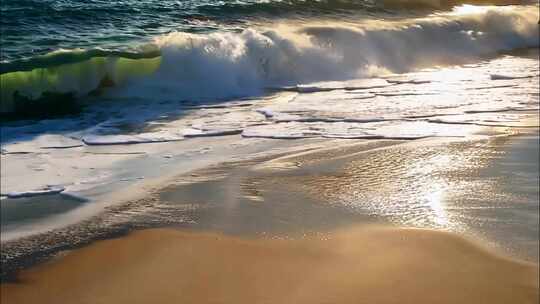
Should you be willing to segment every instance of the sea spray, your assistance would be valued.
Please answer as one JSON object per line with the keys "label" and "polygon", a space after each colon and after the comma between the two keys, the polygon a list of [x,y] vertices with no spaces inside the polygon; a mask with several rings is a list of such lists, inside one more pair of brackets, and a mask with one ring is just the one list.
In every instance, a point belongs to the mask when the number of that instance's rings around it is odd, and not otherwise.
{"label": "sea spray", "polygon": [[246,29],[240,32],[216,32],[205,34],[178,32],[156,37],[153,44],[158,48],[161,56],[147,59],[129,59],[117,55],[93,57],[85,61],[1,74],[2,100],[1,111],[5,113],[14,111],[13,97],[14,93],[31,98],[39,98],[44,92],[73,93],[77,96],[84,96],[106,84],[115,88],[106,90],[105,94],[110,97],[137,98],[152,100],[183,100],[219,99],[260,94],[267,87],[293,85],[317,81],[338,80],[372,76],[373,71],[405,72],[425,67],[466,63],[482,57],[520,48],[539,47],[538,16],[538,6],[481,7],[465,6],[448,13],[438,13],[422,18],[345,25],[337,22],[329,23],[306,22],[278,27],[259,26]]}

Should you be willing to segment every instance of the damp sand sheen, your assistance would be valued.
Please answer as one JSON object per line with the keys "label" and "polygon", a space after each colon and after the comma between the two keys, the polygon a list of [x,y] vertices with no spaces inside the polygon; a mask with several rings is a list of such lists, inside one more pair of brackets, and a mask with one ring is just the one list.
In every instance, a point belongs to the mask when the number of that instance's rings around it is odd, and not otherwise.
{"label": "damp sand sheen", "polygon": [[[252,226],[241,222],[251,217],[264,222],[261,214],[250,210],[250,205],[275,205],[268,210],[281,208],[278,201],[269,201],[277,193],[289,190],[283,185],[269,183],[258,188],[261,193],[259,200],[238,200],[239,208],[230,212],[240,214],[229,218],[237,228],[221,226],[219,217],[215,214],[208,216],[192,214],[198,223],[187,229],[160,228],[135,231],[123,237],[97,241],[81,249],[66,252],[57,258],[20,272],[16,280],[1,285],[2,301],[8,303],[310,303],[538,303],[539,269],[534,257],[528,261],[517,259],[477,239],[439,230],[371,224],[354,224],[355,219],[334,229],[323,228],[308,234],[297,232],[285,234],[275,233],[250,234],[259,227],[263,229],[290,221],[283,213],[276,223]],[[471,153],[465,147],[476,145],[467,141],[457,149],[431,142],[398,145],[378,144],[372,153],[360,144],[288,155],[261,162],[249,162],[250,169],[267,174],[253,179],[255,184],[278,174],[283,183],[307,183],[313,175],[320,184],[326,174],[339,172],[343,162],[349,164],[358,161],[368,164],[370,155],[384,155],[386,149],[402,160],[407,147],[419,150],[424,146],[457,155]],[[231,183],[239,182],[232,172],[230,178],[207,184],[204,178],[200,188],[191,185],[171,186],[160,191],[162,201],[225,199],[217,193],[214,197],[207,192],[236,191]],[[510,147],[533,148],[539,137],[518,135]],[[290,210],[279,211],[297,213],[295,205],[327,204],[321,201],[300,202],[292,198],[288,203]],[[393,183],[391,172],[379,168],[381,183]],[[524,165],[539,153],[519,154]],[[304,213],[305,217],[315,217],[319,226],[331,217],[318,218],[314,214]],[[345,174],[333,187],[346,193],[339,184],[349,181]],[[499,149],[507,140],[502,138],[502,145],[497,139],[490,149]],[[299,162],[307,173],[293,173]],[[317,187],[320,198],[326,195],[322,183]],[[198,178],[210,172],[202,171],[191,175]],[[517,173],[520,163],[509,162]],[[233,171],[236,166],[225,166],[227,171]],[[466,209],[456,212],[467,217]],[[242,173],[250,170],[237,165]],[[520,143],[522,136],[531,139]],[[293,231],[295,227],[296,223],[286,229]],[[385,165],[391,170],[393,161]],[[277,216],[263,211],[270,218]],[[225,234],[216,231],[237,231]],[[283,176],[283,170],[293,172]],[[330,210],[322,209],[322,213],[328,214]],[[447,205],[452,210],[456,205]],[[394,198],[389,191],[388,198]],[[416,161],[426,157],[421,155]]]}

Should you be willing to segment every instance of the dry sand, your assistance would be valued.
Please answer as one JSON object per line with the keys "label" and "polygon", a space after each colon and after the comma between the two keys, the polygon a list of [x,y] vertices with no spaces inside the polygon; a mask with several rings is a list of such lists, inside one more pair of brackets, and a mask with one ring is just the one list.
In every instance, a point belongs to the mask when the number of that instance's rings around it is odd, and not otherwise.
{"label": "dry sand", "polygon": [[85,248],[70,253],[61,259],[44,264],[21,273],[19,283],[2,284],[1,289],[2,303],[222,303],[476,303],[538,303],[538,266],[510,260],[490,253],[474,243],[452,234],[427,230],[387,228],[364,226],[340,231],[324,237],[294,240],[256,239],[237,238],[218,234],[198,233],[163,229],[139,231],[124,238],[97,242]]}

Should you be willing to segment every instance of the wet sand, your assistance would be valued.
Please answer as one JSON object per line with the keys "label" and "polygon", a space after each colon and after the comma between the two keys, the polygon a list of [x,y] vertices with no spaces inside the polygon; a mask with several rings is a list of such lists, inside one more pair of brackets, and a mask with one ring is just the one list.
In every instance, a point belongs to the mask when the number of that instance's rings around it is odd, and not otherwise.
{"label": "wet sand", "polygon": [[202,231],[212,231],[241,236],[296,235],[309,235],[358,224],[389,225],[449,231],[480,239],[494,249],[503,252],[507,255],[534,262],[538,262],[538,136],[532,132],[526,135],[470,139],[430,139],[423,141],[403,142],[381,141],[368,144],[358,144],[298,153],[250,163],[227,165],[186,177],[160,191],[158,200],[166,210],[191,207],[190,217],[193,221],[185,227]]}
{"label": "wet sand", "polygon": [[517,262],[491,254],[472,242],[451,234],[426,230],[364,227],[344,230],[322,237],[297,240],[242,239],[218,234],[196,233],[161,229],[136,232],[125,238],[98,242],[86,248],[69,254],[59,261],[50,263],[22,273],[18,284],[2,284],[1,303],[277,303],[527,303],[538,303],[538,268],[531,264]]}
{"label": "wet sand", "polygon": [[[353,145],[243,163],[233,163],[179,177],[176,183],[158,191],[142,211],[127,209],[134,221],[155,222],[157,227],[171,227],[136,231],[123,238],[98,241],[81,249],[65,252],[55,259],[20,272],[17,281],[1,284],[1,303],[539,303],[538,263],[512,259],[485,243],[440,230],[452,230],[437,221],[444,218],[460,227],[489,224],[494,239],[520,247],[524,241],[537,248],[538,238],[530,239],[529,235],[538,229],[533,217],[521,223],[521,217],[539,208],[521,209],[538,191],[527,186],[526,181],[537,175],[537,167],[526,166],[538,152],[536,132],[526,137],[474,140],[431,140],[405,143],[379,142],[371,146]],[[496,197],[508,192],[519,194],[517,199],[485,213],[482,204],[493,204],[494,200],[475,201],[466,188],[482,195],[491,191]],[[386,201],[372,200],[377,203],[359,207],[344,204],[343,195],[370,194],[373,189],[385,195]],[[508,189],[500,188],[498,182],[486,188],[468,188],[506,173],[528,173],[514,187],[509,180],[500,180]],[[442,190],[454,194],[445,199],[421,201],[436,182],[450,186]],[[368,207],[384,207],[394,213],[367,214]],[[416,212],[411,221],[392,222],[395,218],[409,219],[403,208]],[[431,229],[397,228],[380,224],[423,227]],[[171,221],[180,216],[188,218],[181,225]],[[537,250],[530,260],[537,261]],[[394,201],[396,194],[405,199]],[[111,217],[122,215],[112,212]],[[357,201],[369,198],[360,196]]]}

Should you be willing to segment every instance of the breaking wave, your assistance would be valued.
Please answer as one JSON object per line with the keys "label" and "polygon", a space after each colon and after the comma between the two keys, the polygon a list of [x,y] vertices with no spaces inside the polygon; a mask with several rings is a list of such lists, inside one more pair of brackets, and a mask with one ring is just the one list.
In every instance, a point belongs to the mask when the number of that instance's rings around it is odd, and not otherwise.
{"label": "breaking wave", "polygon": [[495,7],[461,6],[448,13],[433,14],[428,17],[401,21],[370,22],[345,25],[337,22],[292,24],[284,24],[270,28],[254,27],[238,32],[219,32],[200,34],[178,32],[156,37],[150,50],[137,53],[119,53],[104,51],[75,51],[52,54],[18,66],[12,64],[0,77],[2,88],[1,113],[13,112],[20,98],[33,100],[38,99],[45,93],[68,93],[81,97],[105,87],[103,94],[112,96],[166,100],[224,98],[244,96],[262,93],[265,88],[328,80],[342,80],[369,76],[383,72],[404,72],[425,67],[464,63],[501,52],[522,48],[539,47],[538,6],[517,6]]}

